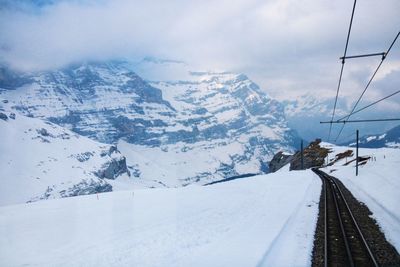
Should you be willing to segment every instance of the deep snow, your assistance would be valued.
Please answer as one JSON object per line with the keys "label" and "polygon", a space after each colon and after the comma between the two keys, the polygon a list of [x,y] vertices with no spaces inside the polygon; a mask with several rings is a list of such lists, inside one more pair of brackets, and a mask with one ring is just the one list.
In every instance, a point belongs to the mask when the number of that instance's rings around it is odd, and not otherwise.
{"label": "deep snow", "polygon": [[[314,233],[318,212],[318,205],[321,189],[321,180],[311,170],[290,172],[286,165],[276,173],[204,186],[193,185],[185,187],[131,190],[5,206],[0,207],[0,266],[200,266],[310,266]],[[371,156],[370,160],[359,169],[359,176],[355,177],[355,163],[344,164],[354,159],[354,155],[338,161],[332,166],[322,169],[341,180],[357,199],[367,204],[388,240],[400,251],[400,219],[399,196],[400,182],[396,171],[400,163],[400,149],[381,148],[377,149],[360,149],[360,156]],[[331,148],[330,161],[336,154],[353,148],[334,146],[323,142],[322,146]],[[125,181],[117,179],[112,185],[127,189]],[[177,168],[170,170],[169,176],[179,172]],[[149,172],[153,165],[149,160]]]}
{"label": "deep snow", "polygon": [[293,172],[281,171],[276,173],[207,186],[190,186],[183,188],[145,189],[133,191],[124,191],[44,201],[26,204],[5,206],[0,208],[0,266],[112,266],[231,266],[309,266],[318,211],[318,204],[321,187],[320,179],[310,171],[301,171]]}

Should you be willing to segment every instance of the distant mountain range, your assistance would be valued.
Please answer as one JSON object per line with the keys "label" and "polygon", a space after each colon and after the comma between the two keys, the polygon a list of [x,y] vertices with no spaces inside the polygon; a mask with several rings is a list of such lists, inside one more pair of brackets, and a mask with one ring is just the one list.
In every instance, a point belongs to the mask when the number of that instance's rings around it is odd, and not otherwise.
{"label": "distant mountain range", "polygon": [[[359,145],[360,147],[369,148],[380,148],[385,147],[396,148],[400,148],[400,125],[398,126],[393,128],[386,132],[380,134],[370,135],[366,135],[362,136],[359,140]],[[356,140],[352,140],[352,141],[341,144],[343,145],[355,147],[356,145]]]}
{"label": "distant mountain range", "polygon": [[[300,141],[297,132],[288,127],[284,112],[284,106],[279,102],[272,99],[245,75],[223,72],[194,72],[183,62],[147,58],[138,64],[120,61],[94,62],[77,64],[56,70],[31,73],[20,73],[3,66],[0,70],[0,99],[7,110],[27,117],[31,117],[52,123],[79,136],[87,137],[98,143],[106,143],[117,147],[126,158],[127,169],[134,174],[126,181],[127,185],[138,183],[145,186],[182,186],[194,183],[203,184],[239,175],[263,173],[268,171],[268,162],[278,150],[293,152]],[[80,153],[78,141],[73,147]]]}
{"label": "distant mountain range", "polygon": [[[310,141],[320,138],[327,141],[329,137],[329,124],[320,124],[321,121],[330,121],[332,117],[333,106],[335,101],[335,98],[328,98],[317,95],[306,94],[290,100],[283,100],[282,103],[285,110],[285,114],[289,127],[296,130],[305,140]],[[338,139],[340,143],[351,142],[350,138],[354,136],[355,130],[358,129],[366,135],[375,135],[377,124],[382,131],[387,131],[396,126],[396,122],[367,123],[346,124]],[[387,118],[398,117],[398,112],[394,110],[388,110],[384,109],[378,110],[374,107],[367,109],[351,117],[353,119],[382,118]],[[354,100],[344,97],[339,96],[335,112],[335,120],[347,115],[351,110]],[[329,142],[337,139],[342,124],[333,124]]]}

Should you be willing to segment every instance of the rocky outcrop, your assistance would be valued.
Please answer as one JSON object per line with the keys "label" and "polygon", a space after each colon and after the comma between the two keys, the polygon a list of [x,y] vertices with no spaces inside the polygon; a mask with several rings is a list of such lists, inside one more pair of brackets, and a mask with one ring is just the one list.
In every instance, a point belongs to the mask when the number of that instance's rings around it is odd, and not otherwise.
{"label": "rocky outcrop", "polygon": [[119,159],[114,159],[107,163],[103,165],[101,170],[100,170],[95,173],[99,178],[114,179],[118,177],[120,175],[126,172],[128,172],[126,164],[126,160],[124,156]]}
{"label": "rocky outcrop", "polygon": [[[304,149],[303,154],[304,169],[306,169],[314,167],[319,167],[323,165],[325,159],[328,154],[329,150],[320,146],[321,139],[316,139],[316,140],[312,142]],[[301,162],[301,153],[297,151],[290,163],[290,170],[300,170],[302,169]]]}
{"label": "rocky outcrop", "polygon": [[[117,150],[113,150],[113,151],[114,152],[110,153],[111,160],[102,165],[101,169],[95,172],[96,176],[102,179],[104,178],[109,179],[115,179],[120,175],[124,173],[126,173],[130,176],[129,170],[128,170],[126,162],[126,158],[119,154],[121,153]],[[112,148],[111,146],[110,150],[110,152]]]}
{"label": "rocky outcrop", "polygon": [[333,159],[329,162],[328,166],[332,166],[333,165],[340,160],[344,159],[345,157],[346,159],[346,163],[348,157],[352,157],[353,155],[353,150],[347,150],[344,152],[336,154],[335,158]]}
{"label": "rocky outcrop", "polygon": [[269,163],[269,172],[273,173],[274,172],[275,172],[287,164],[292,160],[293,156],[294,155],[286,154],[280,150],[277,154],[275,154],[271,161]]}
{"label": "rocky outcrop", "polygon": [[87,180],[82,180],[79,184],[75,184],[71,187],[65,190],[58,191],[57,186],[53,185],[54,186],[48,186],[46,190],[43,195],[32,198],[26,202],[32,202],[49,199],[62,197],[61,198],[77,196],[82,195],[87,195],[106,192],[111,192],[113,188],[110,184],[103,180],[97,179],[98,180],[89,179]]}
{"label": "rocky outcrop", "polygon": [[7,121],[8,120],[8,116],[5,114],[1,112],[0,113],[0,119],[5,120],[3,121]]}
{"label": "rocky outcrop", "polygon": [[100,170],[96,171],[95,174],[98,177],[102,179],[106,178],[107,179],[115,179],[120,175],[124,173],[127,173],[130,177],[130,173],[127,166],[125,157],[121,155],[120,151],[118,150],[116,146],[110,146],[107,150],[103,150],[100,155],[102,157],[110,157],[110,160],[103,164]]}
{"label": "rocky outcrop", "polygon": [[[320,139],[316,139],[316,140],[310,143],[303,151],[303,164],[304,164],[303,168],[305,169],[322,166],[324,163],[329,151],[328,149],[324,148],[319,145],[321,141]],[[299,151],[294,154],[295,155],[285,154],[282,152],[278,152],[269,163],[269,172],[274,172],[278,170],[284,166],[290,163],[290,170],[302,170],[301,161],[301,152]]]}
{"label": "rocky outcrop", "polygon": [[60,191],[61,198],[62,197],[67,197],[83,195],[95,194],[96,193],[111,192],[112,190],[112,186],[105,181],[104,180],[100,180],[96,181],[92,179],[90,180],[83,180],[82,182],[72,186],[72,187],[67,190]]}

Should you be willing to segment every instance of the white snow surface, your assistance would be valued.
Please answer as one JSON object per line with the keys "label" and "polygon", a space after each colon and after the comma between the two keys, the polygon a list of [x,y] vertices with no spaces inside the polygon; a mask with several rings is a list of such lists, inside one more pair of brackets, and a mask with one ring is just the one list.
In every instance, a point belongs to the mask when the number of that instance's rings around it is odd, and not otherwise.
{"label": "white snow surface", "polygon": [[310,266],[314,232],[318,213],[318,204],[321,188],[320,179],[310,171],[282,172],[205,186],[192,186],[176,188],[143,189],[132,191],[123,191],[45,201],[0,207],[0,266],[157,266],[190,266],[194,267],[213,266]]}
{"label": "white snow surface", "polygon": [[[118,152],[109,153],[110,145],[100,143],[74,133],[60,126],[34,118],[30,118],[17,113],[15,119],[0,120],[0,206],[50,198],[57,198],[70,194],[74,186],[87,187],[95,184],[104,186],[108,183],[117,189],[133,188],[133,181],[126,173],[121,175],[117,180],[101,179],[94,174],[98,171],[108,162],[121,159],[122,155]],[[10,115],[10,111],[2,111]]]}
{"label": "white snow surface", "polygon": [[[332,166],[321,169],[340,179],[358,200],[366,204],[373,214],[372,216],[378,223],[385,235],[388,241],[392,243],[399,252],[400,250],[400,194],[399,196],[400,188],[399,170],[400,162],[400,149],[386,148],[373,149],[359,148],[359,156],[367,156],[371,157],[365,165],[359,166],[359,176],[355,175],[355,160],[346,166],[346,158],[337,162]],[[348,158],[347,161],[355,159],[356,148],[340,147],[325,143],[322,145],[333,150],[328,157],[331,159],[338,153],[344,152],[349,149],[353,151],[353,156]]]}

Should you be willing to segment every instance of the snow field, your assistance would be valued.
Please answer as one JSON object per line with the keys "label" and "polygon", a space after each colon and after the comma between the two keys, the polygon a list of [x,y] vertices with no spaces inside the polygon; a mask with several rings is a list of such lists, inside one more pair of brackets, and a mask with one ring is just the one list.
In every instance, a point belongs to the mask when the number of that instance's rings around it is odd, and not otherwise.
{"label": "snow field", "polygon": [[202,187],[198,186],[190,186],[182,188],[148,189],[107,193],[96,195],[85,196],[0,207],[0,266],[142,266],[263,266],[272,262],[276,266],[309,266],[311,261],[312,242],[318,213],[318,203],[321,186],[320,179],[310,171],[300,172],[281,172]]}
{"label": "snow field", "polygon": [[[59,126],[34,118],[26,117],[18,114],[15,120],[9,119],[8,121],[0,120],[0,183],[0,206],[27,202],[33,199],[37,199],[43,195],[48,188],[54,188],[54,193],[70,188],[83,180],[93,181],[100,181],[94,172],[100,170],[102,165],[113,158],[122,157],[119,153],[101,157],[103,151],[109,151],[109,146],[78,135]],[[128,178],[127,173],[118,178],[124,178],[126,186],[133,188],[133,182]],[[77,160],[84,157],[86,153],[91,153],[86,155],[86,159]],[[39,132],[44,131],[44,136]],[[59,197],[56,193],[53,197]]]}

